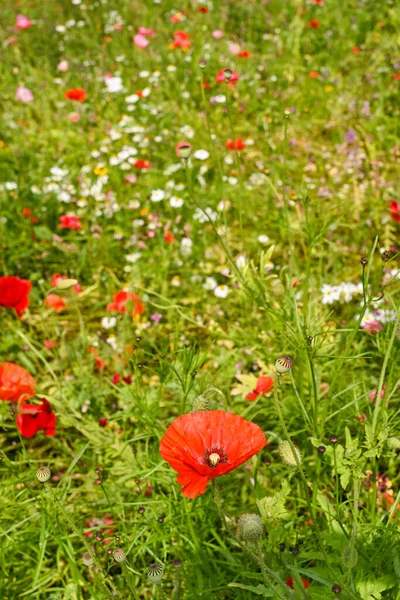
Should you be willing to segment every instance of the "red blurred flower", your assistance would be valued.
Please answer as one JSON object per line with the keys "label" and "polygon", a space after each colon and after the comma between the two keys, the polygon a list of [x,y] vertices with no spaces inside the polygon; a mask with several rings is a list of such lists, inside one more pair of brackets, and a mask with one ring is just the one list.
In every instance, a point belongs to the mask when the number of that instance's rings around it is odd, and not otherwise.
{"label": "red blurred flower", "polygon": [[383,326],[376,320],[373,320],[366,322],[362,325],[362,329],[372,334],[376,334],[382,331],[383,331]]}
{"label": "red blurred flower", "polygon": [[46,297],[45,305],[51,308],[56,312],[58,313],[63,311],[66,307],[66,304],[65,299],[56,294],[48,294],[47,299]]}
{"label": "red blurred flower", "polygon": [[[112,535],[114,532],[114,519],[105,517],[101,519],[99,518],[92,518],[87,522],[86,527],[91,529],[98,528],[102,531],[100,533]],[[92,538],[96,532],[91,531],[87,531],[84,533],[85,537]],[[108,545],[112,540],[109,538],[104,540],[104,545]]]}
{"label": "red blurred flower", "polygon": [[[219,83],[223,83],[227,81],[226,76],[226,70],[224,69],[220,71],[219,71],[216,76],[216,81]],[[238,73],[235,71],[231,71],[231,75],[229,79],[229,83],[234,83],[238,81],[239,77]]]}
{"label": "red blurred flower", "polygon": [[4,277],[0,277],[0,306],[14,309],[19,317],[21,317],[26,308],[29,306],[29,298],[28,298],[32,285],[31,281],[14,276],[6,276]]}
{"label": "red blurred flower", "polygon": [[169,244],[173,243],[175,239],[173,233],[170,231],[166,231],[164,234],[164,238],[165,242]]}
{"label": "red blurred flower", "polygon": [[240,138],[235,138],[237,139],[232,139],[228,140],[225,144],[225,146],[231,150],[235,150],[235,149],[239,151],[244,149],[246,146],[245,142]]}
{"label": "red blurred flower", "polygon": [[198,9],[198,11],[205,14],[209,12],[209,11],[208,7],[204,6],[200,6]]}
{"label": "red blurred flower", "polygon": [[121,375],[118,373],[114,373],[113,377],[112,378],[112,382],[115,386],[116,385],[120,382],[121,378]]}
{"label": "red blurred flower", "polygon": [[24,15],[18,14],[16,17],[16,23],[15,25],[16,29],[20,30],[24,30],[28,29],[32,26],[32,22],[28,17]]}
{"label": "red blurred flower", "polygon": [[59,226],[62,228],[76,229],[77,230],[81,229],[81,218],[73,215],[63,215],[59,217]]}
{"label": "red blurred flower", "polygon": [[307,27],[310,28],[318,29],[320,28],[320,24],[318,20],[319,19],[313,19],[307,23]]}
{"label": "red blurred flower", "polygon": [[[290,588],[294,589],[294,584],[293,579],[292,577],[288,577],[285,582]],[[306,580],[307,579],[301,578],[302,584],[303,582],[304,589],[307,589],[309,586],[310,588],[311,583]]]}
{"label": "red blurred flower", "polygon": [[[62,280],[70,279],[66,276],[58,274],[54,274],[51,279],[51,287],[56,288],[59,281],[64,281]],[[82,289],[80,285],[78,283],[73,286],[73,291],[77,294],[81,293]]]}
{"label": "red blurred flower", "polygon": [[189,49],[191,47],[191,43],[189,39],[189,34],[183,31],[177,31],[173,34],[174,38],[174,42],[169,46],[170,49],[181,48],[185,51]]}
{"label": "red blurred flower", "polygon": [[393,75],[393,79],[398,80],[400,80],[400,73],[394,73]]}
{"label": "red blurred flower", "polygon": [[249,58],[250,56],[250,55],[249,51],[245,50],[244,50],[235,55],[238,57],[236,58]]}
{"label": "red blurred flower", "polygon": [[320,74],[321,73],[314,71],[312,71],[309,73],[309,77],[312,78],[319,78]]}
{"label": "red blurred flower", "polygon": [[137,169],[138,168],[146,170],[151,168],[151,162],[143,159],[139,159],[135,161],[134,165]]}
{"label": "red blurred flower", "polygon": [[352,48],[352,52],[353,54],[357,54],[361,52],[361,48],[357,46],[356,46]]}
{"label": "red blurred flower", "polygon": [[83,102],[86,100],[87,94],[84,88],[73,88],[68,90],[64,94],[66,99],[75,101],[79,102]]}
{"label": "red blurred flower", "polygon": [[98,421],[99,426],[104,427],[107,425],[108,421],[109,420],[105,417],[101,418]]}
{"label": "red blurred flower", "polygon": [[324,0],[314,0],[314,4],[321,5],[322,5]]}
{"label": "red blurred flower", "polygon": [[26,207],[24,207],[22,211],[22,216],[30,219],[32,223],[37,224],[39,221],[39,219],[33,215],[33,214],[30,208]]}
{"label": "red blurred flower", "polygon": [[389,212],[391,216],[396,222],[400,223],[400,202],[394,201],[396,200],[391,200],[389,206]]}
{"label": "red blurred flower", "polygon": [[131,301],[133,304],[132,316],[139,315],[143,313],[144,308],[142,302],[140,302],[139,298],[134,292],[121,291],[113,295],[113,302],[108,304],[107,305],[106,310],[114,310],[123,313],[127,312],[126,305],[128,301]]}
{"label": "red blurred flower", "polygon": [[27,400],[35,395],[35,382],[32,376],[22,367],[16,364],[8,362],[4,362],[0,364],[0,400],[16,402]]}
{"label": "red blurred flower", "polygon": [[42,399],[41,404],[37,405],[26,404],[22,403],[20,406],[20,412],[16,418],[16,422],[18,429],[22,436],[29,438],[33,437],[37,432],[43,430],[46,436],[55,436],[56,416],[52,411],[50,404],[46,399]]}
{"label": "red blurred flower", "polygon": [[246,396],[246,400],[252,401],[256,400],[261,394],[265,394],[269,392],[273,387],[274,381],[271,377],[265,376],[261,376],[257,379],[257,383],[255,389]]}
{"label": "red blurred flower", "polygon": [[268,444],[264,434],[258,425],[245,420],[241,416],[220,410],[203,411],[181,415],[169,426],[160,443],[160,454],[178,473],[177,483],[183,485],[182,494],[189,498],[205,493],[208,482],[216,477],[229,473],[246,461]]}

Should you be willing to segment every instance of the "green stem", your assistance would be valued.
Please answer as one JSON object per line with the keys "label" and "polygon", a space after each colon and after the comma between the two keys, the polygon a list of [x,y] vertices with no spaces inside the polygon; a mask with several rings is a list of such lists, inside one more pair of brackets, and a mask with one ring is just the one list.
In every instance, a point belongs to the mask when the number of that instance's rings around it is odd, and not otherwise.
{"label": "green stem", "polygon": [[132,578],[131,572],[130,572],[126,563],[127,562],[122,562],[122,572],[128,588],[132,594],[135,600],[138,600],[138,596],[136,593],[136,591],[133,583]]}

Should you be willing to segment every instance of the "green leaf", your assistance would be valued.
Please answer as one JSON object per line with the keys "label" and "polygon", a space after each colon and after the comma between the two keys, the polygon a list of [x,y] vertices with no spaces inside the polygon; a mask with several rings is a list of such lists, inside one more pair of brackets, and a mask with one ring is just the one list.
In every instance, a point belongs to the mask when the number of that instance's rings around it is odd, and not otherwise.
{"label": "green leaf", "polygon": [[50,240],[54,237],[52,232],[47,226],[43,225],[38,225],[33,228],[33,231],[35,235],[38,239]]}
{"label": "green leaf", "polygon": [[357,589],[361,596],[363,600],[379,600],[381,597],[381,593],[395,586],[397,582],[395,578],[389,575],[387,575],[376,579],[364,580],[356,584]]}
{"label": "green leaf", "polygon": [[287,517],[288,513],[285,507],[285,503],[290,492],[290,488],[289,483],[285,480],[282,481],[282,490],[271,496],[267,496],[256,502],[260,511],[261,515],[264,520],[279,520]]}
{"label": "green leaf", "polygon": [[261,584],[256,587],[252,586],[247,586],[242,584],[236,583],[231,583],[227,585],[229,586],[227,587],[233,587],[243,589],[265,597],[273,597],[275,593],[271,590],[270,590]]}
{"label": "green leaf", "polygon": [[347,486],[349,482],[351,473],[349,469],[346,469],[340,478],[340,482],[344,490]]}

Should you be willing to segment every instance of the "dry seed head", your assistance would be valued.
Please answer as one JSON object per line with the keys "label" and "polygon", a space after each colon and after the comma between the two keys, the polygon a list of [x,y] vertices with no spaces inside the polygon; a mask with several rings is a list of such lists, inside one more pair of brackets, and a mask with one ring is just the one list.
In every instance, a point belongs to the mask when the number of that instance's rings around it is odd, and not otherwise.
{"label": "dry seed head", "polygon": [[94,560],[93,556],[88,552],[85,552],[82,557],[82,561],[85,566],[89,567],[93,566],[95,561]]}
{"label": "dry seed head", "polygon": [[164,570],[163,565],[162,565],[158,563],[153,563],[148,567],[147,572],[147,576],[153,584],[157,584],[161,582],[163,576],[163,572]]}
{"label": "dry seed head", "polygon": [[126,555],[125,551],[121,548],[115,549],[113,555],[116,562],[121,563],[125,561],[126,559]]}
{"label": "dry seed head", "polygon": [[[290,445],[288,441],[284,441],[279,444],[278,450],[281,458],[287,465],[295,467],[297,466],[297,462],[301,464],[302,460],[301,454],[297,447],[293,443],[293,449],[294,447],[295,454],[294,454]],[[298,460],[296,462],[296,455]]]}
{"label": "dry seed head", "polygon": [[45,483],[49,480],[51,476],[51,472],[49,468],[47,467],[41,467],[37,470],[36,474],[36,478],[42,483]]}
{"label": "dry seed head", "polygon": [[248,542],[256,542],[262,535],[263,531],[263,527],[261,519],[257,514],[251,514],[247,513],[240,516],[238,522],[238,536],[242,539]]}
{"label": "dry seed head", "polygon": [[293,364],[291,358],[285,355],[283,355],[278,357],[275,363],[275,368],[278,373],[278,374],[282,374],[286,373],[292,368]]}

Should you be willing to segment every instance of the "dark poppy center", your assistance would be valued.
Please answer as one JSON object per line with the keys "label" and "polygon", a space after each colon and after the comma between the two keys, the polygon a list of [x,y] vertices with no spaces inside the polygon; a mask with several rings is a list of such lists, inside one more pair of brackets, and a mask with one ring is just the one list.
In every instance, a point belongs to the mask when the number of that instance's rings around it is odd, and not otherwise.
{"label": "dark poppy center", "polygon": [[227,462],[227,456],[224,451],[223,448],[214,446],[210,448],[206,448],[203,458],[203,462],[211,468],[216,468],[219,464],[223,464]]}

